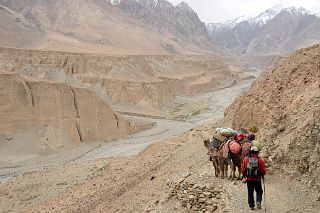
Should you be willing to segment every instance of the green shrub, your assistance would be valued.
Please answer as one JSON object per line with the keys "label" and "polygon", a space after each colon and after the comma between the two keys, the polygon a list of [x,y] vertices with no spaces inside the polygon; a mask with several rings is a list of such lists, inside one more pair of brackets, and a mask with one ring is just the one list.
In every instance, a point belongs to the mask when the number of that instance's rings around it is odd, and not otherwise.
{"label": "green shrub", "polygon": [[252,133],[257,133],[259,129],[257,128],[259,127],[253,126],[248,130]]}

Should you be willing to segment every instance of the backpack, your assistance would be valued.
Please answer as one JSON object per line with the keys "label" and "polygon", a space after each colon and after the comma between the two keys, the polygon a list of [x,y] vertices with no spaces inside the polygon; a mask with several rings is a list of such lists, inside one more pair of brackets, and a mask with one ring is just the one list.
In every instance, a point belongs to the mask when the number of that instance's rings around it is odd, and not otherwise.
{"label": "backpack", "polygon": [[215,133],[213,136],[213,140],[216,139],[222,142],[224,142],[227,138],[219,133]]}
{"label": "backpack", "polygon": [[237,131],[234,130],[230,128],[216,128],[216,132],[217,132],[226,137],[232,137],[237,134]]}
{"label": "backpack", "polygon": [[244,157],[248,156],[250,152],[250,150],[252,146],[251,142],[244,142],[242,145],[242,147],[241,156]]}
{"label": "backpack", "polygon": [[240,154],[241,148],[241,146],[238,142],[232,141],[230,142],[229,143],[229,148],[232,154],[236,155]]}
{"label": "backpack", "polygon": [[217,148],[219,148],[221,144],[221,141],[220,141],[216,139],[212,139],[210,142],[212,146],[212,147]]}
{"label": "backpack", "polygon": [[249,160],[247,164],[246,171],[246,176],[249,177],[260,177],[261,175],[259,167],[259,158],[257,157],[249,157]]}

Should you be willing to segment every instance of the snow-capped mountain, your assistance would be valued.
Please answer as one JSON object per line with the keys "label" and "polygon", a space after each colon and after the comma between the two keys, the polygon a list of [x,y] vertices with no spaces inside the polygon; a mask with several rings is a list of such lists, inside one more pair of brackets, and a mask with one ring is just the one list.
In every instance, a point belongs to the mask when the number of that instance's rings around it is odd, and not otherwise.
{"label": "snow-capped mountain", "polygon": [[246,21],[253,25],[257,25],[261,26],[265,24],[270,20],[273,18],[284,9],[286,9],[281,5],[277,5],[261,13],[255,17],[249,17],[244,15],[236,18],[237,19],[232,20],[228,20],[224,22],[218,23],[211,23],[207,24],[207,29],[208,27],[209,32],[229,29],[233,28],[240,23]]}
{"label": "snow-capped mountain", "polygon": [[208,24],[207,27],[209,33],[212,41],[218,45],[233,50],[237,52],[255,54],[272,54],[276,51],[282,53],[291,52],[296,49],[320,42],[320,23],[319,10],[316,9],[310,10],[303,8],[296,8],[294,7],[286,8],[280,5],[276,5],[254,17],[241,17],[234,20],[221,23]]}
{"label": "snow-capped mountain", "polygon": [[261,26],[265,25],[266,24],[281,12],[285,11],[291,14],[292,15],[298,15],[296,16],[305,15],[310,15],[314,14],[310,11],[302,7],[298,8],[293,7],[285,8],[281,5],[278,5],[274,7],[267,10],[263,12],[257,16],[247,21],[251,24],[255,24]]}
{"label": "snow-capped mountain", "polygon": [[311,11],[311,13],[315,15],[320,17],[320,8],[313,8],[309,11]]}
{"label": "snow-capped mountain", "polygon": [[247,19],[247,17],[245,16],[241,16],[233,20],[228,20],[224,22],[218,23],[211,23],[207,24],[208,29],[213,30],[230,29],[234,27],[239,23]]}
{"label": "snow-capped mountain", "polygon": [[[147,4],[153,7],[156,7],[158,3],[159,0],[132,0],[140,4]],[[110,0],[110,3],[116,6],[120,4],[123,1],[127,1],[125,0]]]}
{"label": "snow-capped mountain", "polygon": [[114,5],[118,5],[121,1],[122,0],[110,0],[110,3]]}
{"label": "snow-capped mountain", "polygon": [[320,10],[314,8],[313,12],[301,7],[299,8],[292,7],[286,8],[280,4],[270,8],[265,11],[254,17],[246,16],[244,15],[237,18],[233,20],[228,20],[224,22],[218,23],[211,23],[207,24],[207,27],[209,31],[216,30],[229,29],[233,28],[238,24],[245,21],[252,25],[262,26],[269,22],[271,20],[282,11],[286,11],[292,14],[292,15],[296,14],[297,15],[320,15]]}
{"label": "snow-capped mountain", "polygon": [[257,16],[253,18],[246,20],[251,24],[255,24],[261,26],[267,23],[268,21],[272,19],[283,10],[286,9],[281,5],[277,5],[261,13]]}
{"label": "snow-capped mountain", "polygon": [[233,28],[238,24],[245,21],[252,25],[262,26],[269,22],[271,20],[282,11],[287,11],[287,12],[292,14],[293,15],[315,15],[320,16],[320,9],[316,9],[316,8],[311,11],[301,7],[300,8],[290,7],[286,8],[280,4],[268,9],[265,11],[254,17],[246,16],[244,15],[237,18],[233,20],[228,20],[224,22],[218,23],[211,23],[207,24],[207,27],[209,31],[216,30],[229,29]]}

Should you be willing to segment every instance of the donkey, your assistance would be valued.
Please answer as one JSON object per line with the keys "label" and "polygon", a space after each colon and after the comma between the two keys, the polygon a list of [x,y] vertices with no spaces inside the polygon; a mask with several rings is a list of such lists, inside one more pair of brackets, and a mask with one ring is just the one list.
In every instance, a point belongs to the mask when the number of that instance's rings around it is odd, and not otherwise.
{"label": "donkey", "polygon": [[[228,166],[229,164],[232,169],[234,167],[232,162],[224,153],[224,151],[226,148],[227,143],[225,141],[220,144],[219,148],[214,148],[211,144],[209,139],[207,139],[203,141],[205,146],[208,150],[208,155],[210,155],[212,159],[212,161],[215,171],[215,176],[218,177],[224,178],[225,176],[228,177]],[[229,178],[234,178],[231,173]]]}

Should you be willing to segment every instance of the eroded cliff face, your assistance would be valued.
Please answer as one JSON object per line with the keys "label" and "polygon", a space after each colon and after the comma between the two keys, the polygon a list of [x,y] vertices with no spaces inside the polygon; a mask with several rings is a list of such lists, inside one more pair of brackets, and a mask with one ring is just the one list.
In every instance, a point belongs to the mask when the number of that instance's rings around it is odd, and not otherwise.
{"label": "eroded cliff face", "polygon": [[227,124],[236,128],[245,127],[257,126],[259,129],[258,135],[264,146],[262,154],[271,166],[271,171],[284,174],[288,177],[297,179],[320,191],[320,122],[320,44],[310,48],[299,50],[290,57],[282,62],[278,67],[261,79],[243,96],[238,98],[226,111],[226,118]]}
{"label": "eroded cliff face", "polygon": [[175,95],[192,95],[203,92],[220,89],[231,85],[238,80],[237,75],[232,74],[226,65],[223,61],[214,56],[123,56],[115,57],[100,55],[88,55],[68,53],[50,52],[9,49],[2,48],[0,51],[0,67],[9,72],[44,79],[66,83],[75,82],[82,85],[91,86],[99,85],[114,101],[131,104],[142,104],[151,106],[158,109],[169,103],[174,99]]}
{"label": "eroded cliff face", "polygon": [[49,126],[55,128],[55,134],[61,134],[61,138],[68,137],[73,143],[82,142],[107,141],[119,138],[140,130],[142,128],[131,121],[125,119],[115,112],[104,102],[99,98],[94,93],[82,88],[78,88],[59,83],[55,83],[27,80],[15,74],[0,74],[0,113],[1,117],[0,124],[0,134],[4,134],[20,130],[29,128],[36,125]]}

